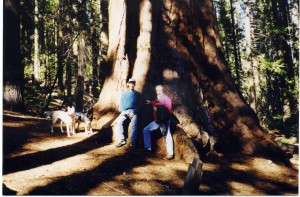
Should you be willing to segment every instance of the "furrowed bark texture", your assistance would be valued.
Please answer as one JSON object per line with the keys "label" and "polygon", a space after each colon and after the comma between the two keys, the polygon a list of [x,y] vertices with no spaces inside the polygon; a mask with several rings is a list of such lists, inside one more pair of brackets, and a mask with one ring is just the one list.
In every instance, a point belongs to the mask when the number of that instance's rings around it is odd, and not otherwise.
{"label": "furrowed bark texture", "polygon": [[[104,86],[93,112],[95,125],[101,128],[101,120],[105,119],[107,111],[116,112],[124,80],[133,77],[137,80],[137,90],[142,92],[145,99],[155,99],[155,85],[162,84],[166,86],[166,93],[172,100],[174,113],[180,122],[173,137],[175,142],[175,153],[188,152],[184,158],[194,154],[196,148],[191,145],[191,141],[187,136],[195,137],[207,129],[204,102],[210,106],[208,112],[219,138],[216,148],[223,151],[237,151],[246,154],[261,154],[288,163],[284,154],[274,141],[270,137],[263,133],[256,115],[235,88],[221,49],[221,43],[216,28],[216,22],[213,11],[212,0],[191,1],[161,0],[154,1],[144,0],[142,1],[129,1],[123,2],[123,8],[120,1],[110,1],[110,20],[119,20],[111,23],[110,32],[109,56],[111,64]],[[141,123],[141,129],[151,120],[152,113],[149,106],[145,106]],[[134,22],[139,18],[139,23]]]}

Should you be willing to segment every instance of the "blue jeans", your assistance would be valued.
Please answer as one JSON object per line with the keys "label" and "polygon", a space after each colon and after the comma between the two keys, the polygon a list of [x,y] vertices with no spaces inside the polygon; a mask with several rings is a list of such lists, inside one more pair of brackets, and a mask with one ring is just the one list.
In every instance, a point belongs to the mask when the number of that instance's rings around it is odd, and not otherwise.
{"label": "blue jeans", "polygon": [[[144,144],[145,148],[150,150],[151,148],[151,140],[150,133],[160,128],[161,130],[162,125],[159,124],[154,121],[153,121],[143,129],[144,140]],[[170,130],[170,122],[169,120],[167,127],[167,131],[162,133],[165,138],[166,142],[166,150],[168,155],[174,155],[174,148],[172,136]]]}
{"label": "blue jeans", "polygon": [[132,125],[131,136],[131,143],[135,145],[136,145],[137,139],[137,129],[138,115],[136,114],[130,119],[126,114],[132,113],[134,111],[129,109],[127,110],[125,110],[118,118],[116,125],[117,125],[117,129],[118,139],[121,141],[125,140],[124,131],[125,133],[124,128],[125,124],[129,122],[130,121]]}

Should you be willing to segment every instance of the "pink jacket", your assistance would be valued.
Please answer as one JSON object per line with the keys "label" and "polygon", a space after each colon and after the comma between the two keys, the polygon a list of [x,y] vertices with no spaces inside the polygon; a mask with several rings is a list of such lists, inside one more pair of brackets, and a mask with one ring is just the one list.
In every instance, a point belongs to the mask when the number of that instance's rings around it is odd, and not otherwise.
{"label": "pink jacket", "polygon": [[[162,105],[167,107],[170,113],[172,112],[172,103],[170,98],[166,95],[164,95],[162,99],[158,100],[155,100],[150,102],[152,106],[155,106]],[[153,112],[154,121],[156,121],[157,118],[156,111]]]}

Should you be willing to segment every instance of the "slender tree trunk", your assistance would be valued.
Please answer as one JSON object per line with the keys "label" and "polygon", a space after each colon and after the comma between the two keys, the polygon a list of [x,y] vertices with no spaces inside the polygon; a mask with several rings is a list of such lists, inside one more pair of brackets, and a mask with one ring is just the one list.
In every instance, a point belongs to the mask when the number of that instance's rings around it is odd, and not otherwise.
{"label": "slender tree trunk", "polygon": [[[292,53],[292,49],[290,44],[291,42],[290,34],[288,30],[284,30],[282,42],[283,46],[282,47],[284,52],[283,55],[284,61],[286,65],[288,83],[287,84],[287,97],[289,105],[288,104],[289,110],[290,112],[295,111],[297,102],[294,97],[293,93],[295,89],[294,80],[295,82],[294,73],[295,73],[294,68]],[[280,0],[279,7],[281,11],[282,15],[282,22],[281,26],[285,29],[292,29],[289,25],[289,21],[288,2],[287,0]]]}
{"label": "slender tree trunk", "polygon": [[75,107],[76,111],[83,111],[83,103],[84,85],[84,76],[86,60],[85,53],[85,38],[84,33],[82,33],[79,35],[78,42],[78,70],[76,86],[75,91]]}
{"label": "slender tree trunk", "polygon": [[72,27],[73,27],[73,22],[71,17],[73,12],[73,1],[70,1],[70,0],[66,2],[66,11],[64,19],[65,20],[64,31],[66,35],[65,42],[65,46],[67,46],[64,53],[65,53],[64,57],[65,57],[66,66],[65,85],[67,92],[67,96],[68,104],[71,105],[72,97],[72,76],[73,78],[72,71],[72,60],[74,57],[72,48],[73,42],[73,37],[74,35]]}
{"label": "slender tree trunk", "polygon": [[99,51],[97,50],[93,50],[93,63],[92,78],[93,76],[92,83],[92,93],[94,97],[99,97],[99,66],[98,61],[99,57],[98,59]]}
{"label": "slender tree trunk", "polygon": [[233,54],[234,52],[234,58],[235,68],[236,78],[237,84],[239,88],[241,87],[240,78],[240,73],[239,75],[240,69],[238,57],[238,50],[237,43],[236,32],[234,16],[234,10],[232,0],[230,0],[230,12],[231,16],[232,30],[232,36],[234,49]]}
{"label": "slender tree trunk", "polygon": [[[263,133],[256,115],[236,89],[231,77],[221,49],[222,48],[213,14],[212,0],[194,1],[189,1],[189,5],[179,0],[135,1],[130,1],[131,4],[140,5],[139,15],[140,23],[138,27],[140,32],[137,41],[137,54],[133,68],[128,69],[125,46],[128,40],[125,36],[125,28],[132,28],[124,24],[124,18],[131,16],[126,10],[126,2],[110,0],[110,24],[109,28],[110,32],[109,58],[112,66],[109,68],[103,89],[96,104],[93,108],[93,126],[100,129],[115,117],[111,114],[117,111],[118,103],[118,96],[121,92],[123,80],[133,76],[137,81],[137,90],[141,91],[145,98],[155,98],[154,87],[158,84],[165,84],[166,94],[173,100],[173,112],[180,122],[174,135],[175,153],[177,158],[192,156],[196,153],[191,141],[187,136],[198,136],[202,126],[205,127],[203,100],[209,103],[212,108],[209,113],[216,131],[220,139],[216,145],[217,151],[234,150],[246,154],[258,154],[269,157],[275,161],[289,162],[284,153],[270,137]],[[149,123],[149,119],[152,115],[145,107],[141,122],[142,127]]]}
{"label": "slender tree trunk", "polygon": [[40,54],[39,47],[39,32],[38,28],[39,22],[39,15],[38,2],[39,1],[35,0],[34,20],[35,24],[34,33],[34,61],[33,65],[34,81],[37,85],[40,81],[40,65],[39,52]]}
{"label": "slender tree trunk", "polygon": [[63,35],[64,33],[62,29],[63,25],[62,26],[63,20],[63,16],[62,10],[64,6],[64,1],[60,1],[59,6],[60,4],[58,15],[57,27],[56,38],[57,36],[56,40],[57,46],[56,45],[57,51],[56,50],[57,54],[57,77],[58,75],[57,83],[60,91],[63,91],[64,89],[64,83],[63,78],[64,74],[63,57],[64,50],[63,49],[64,44],[62,40],[63,39]]}
{"label": "slender tree trunk", "polygon": [[91,41],[92,47],[92,93],[94,97],[98,97],[99,95],[99,66],[98,62],[100,58],[99,57],[99,46],[97,41],[100,41],[99,36],[98,38],[96,29],[93,29],[92,36],[92,43]]}
{"label": "slender tree trunk", "polygon": [[66,67],[66,84],[67,94],[67,98],[70,99],[72,95],[72,70],[71,57],[74,57],[72,56],[67,58]]}
{"label": "slender tree trunk", "polygon": [[24,66],[21,62],[20,43],[20,24],[19,7],[20,5],[18,0],[4,0],[3,29],[3,105],[4,109],[12,109],[16,111],[25,111],[23,96],[24,80]]}
{"label": "slender tree trunk", "polygon": [[256,111],[257,111],[256,95],[255,78],[254,59],[252,49],[252,34],[253,32],[251,30],[251,13],[250,15],[251,8],[250,4],[245,4],[245,30],[246,50],[246,59],[247,57],[245,68],[247,74],[248,94],[248,102],[253,110]]}

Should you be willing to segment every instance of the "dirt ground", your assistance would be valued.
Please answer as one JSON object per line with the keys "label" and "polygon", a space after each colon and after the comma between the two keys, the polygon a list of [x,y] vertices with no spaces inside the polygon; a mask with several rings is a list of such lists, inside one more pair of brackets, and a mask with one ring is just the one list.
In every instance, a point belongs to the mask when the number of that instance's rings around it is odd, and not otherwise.
{"label": "dirt ground", "polygon": [[[167,161],[163,160],[161,155],[145,155],[141,150],[129,151],[128,147],[115,148],[107,134],[108,133],[95,131],[92,135],[85,135],[82,131],[69,138],[65,133],[61,133],[58,124],[53,133],[50,132],[50,120],[41,118],[23,115],[7,111],[3,111],[3,174],[2,178],[4,195],[101,195],[180,195],[186,177],[189,164],[176,160]],[[269,160],[253,157],[216,155],[204,161],[203,168],[203,175],[197,195],[298,195],[298,157],[296,154],[291,160],[293,164],[292,168],[277,165]]]}

